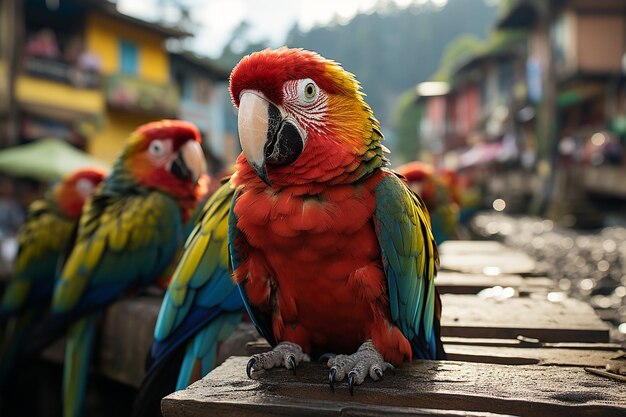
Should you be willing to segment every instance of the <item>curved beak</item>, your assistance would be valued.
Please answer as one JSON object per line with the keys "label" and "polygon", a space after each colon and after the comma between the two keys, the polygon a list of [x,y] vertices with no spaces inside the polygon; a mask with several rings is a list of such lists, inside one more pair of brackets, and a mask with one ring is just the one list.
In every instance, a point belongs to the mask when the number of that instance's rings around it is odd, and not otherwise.
{"label": "curved beak", "polygon": [[243,92],[240,98],[238,117],[238,127],[241,146],[248,162],[257,174],[266,184],[271,185],[266,164],[287,165],[293,163],[303,151],[306,136],[299,127],[295,120],[288,116],[277,106],[270,102],[259,93],[248,90]]}
{"label": "curved beak", "polygon": [[170,169],[173,175],[182,180],[191,180],[195,184],[196,184],[201,175],[207,173],[206,161],[201,146],[197,141],[190,140],[181,146],[176,158],[172,162]]}

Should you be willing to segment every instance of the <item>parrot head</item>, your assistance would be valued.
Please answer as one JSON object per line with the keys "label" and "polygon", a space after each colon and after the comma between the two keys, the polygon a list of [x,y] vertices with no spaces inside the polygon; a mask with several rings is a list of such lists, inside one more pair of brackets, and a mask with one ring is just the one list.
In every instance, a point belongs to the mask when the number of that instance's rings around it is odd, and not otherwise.
{"label": "parrot head", "polygon": [[434,169],[431,165],[417,161],[415,161],[403,165],[397,168],[396,171],[405,178],[409,187],[423,199],[429,208],[430,211],[435,207],[436,190],[436,185],[433,177],[434,173]]}
{"label": "parrot head", "polygon": [[200,144],[201,140],[199,131],[192,123],[176,120],[163,120],[145,124],[136,129],[128,139],[114,169],[113,175],[119,172],[130,174],[130,178],[133,182],[150,189],[157,189],[179,200],[197,201],[201,193],[198,186],[198,181],[206,172],[206,161]]}
{"label": "parrot head", "polygon": [[238,125],[241,144],[245,160],[259,177],[269,185],[274,183],[281,184],[317,182],[352,182],[366,175],[376,168],[386,164],[379,125],[370,108],[365,102],[358,82],[352,74],[344,70],[338,63],[324,58],[316,53],[300,49],[283,48],[275,50],[268,49],[245,56],[233,70],[230,77],[230,90],[233,102],[238,109]]}
{"label": "parrot head", "polygon": [[77,219],[80,215],[84,204],[88,197],[92,195],[95,189],[104,179],[106,175],[106,171],[98,168],[84,168],[73,172],[65,177],[54,187],[53,192],[54,199],[63,214],[71,219]]}

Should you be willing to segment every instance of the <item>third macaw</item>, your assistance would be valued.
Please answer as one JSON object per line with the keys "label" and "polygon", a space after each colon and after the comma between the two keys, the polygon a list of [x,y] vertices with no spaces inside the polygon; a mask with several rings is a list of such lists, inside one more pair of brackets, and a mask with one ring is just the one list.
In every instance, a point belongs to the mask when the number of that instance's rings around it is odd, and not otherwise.
{"label": "third macaw", "polygon": [[0,386],[4,383],[7,375],[17,358],[22,342],[36,321],[41,318],[48,307],[52,296],[54,281],[67,250],[71,247],[71,242],[85,201],[94,191],[96,187],[104,178],[106,174],[104,170],[96,168],[84,168],[71,173],[54,186],[42,199],[34,201],[29,207],[27,217],[17,233],[18,247],[13,276],[8,284],[0,305],[0,321],[6,320],[6,328],[0,343]]}

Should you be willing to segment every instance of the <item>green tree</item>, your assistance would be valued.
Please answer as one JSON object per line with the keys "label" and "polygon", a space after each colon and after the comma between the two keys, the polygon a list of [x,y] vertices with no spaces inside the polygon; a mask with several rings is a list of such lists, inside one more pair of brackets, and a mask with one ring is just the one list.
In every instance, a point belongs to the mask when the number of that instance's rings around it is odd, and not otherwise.
{"label": "green tree", "polygon": [[456,66],[461,62],[479,53],[483,48],[483,41],[474,35],[472,34],[463,34],[455,39],[446,46],[441,59],[439,68],[431,78],[436,81],[443,81],[448,82]]}
{"label": "green tree", "polygon": [[421,150],[421,143],[419,139],[420,125],[424,110],[423,105],[417,104],[417,96],[415,90],[411,89],[402,94],[398,99],[394,114],[394,130],[396,141],[395,149],[397,154],[394,163],[399,164],[409,162],[418,158]]}

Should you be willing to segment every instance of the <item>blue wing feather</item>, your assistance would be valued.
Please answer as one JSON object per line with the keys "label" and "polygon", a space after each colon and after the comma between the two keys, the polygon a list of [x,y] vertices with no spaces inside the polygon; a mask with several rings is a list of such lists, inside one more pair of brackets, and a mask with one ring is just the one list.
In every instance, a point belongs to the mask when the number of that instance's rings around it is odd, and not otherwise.
{"label": "blue wing feather", "polygon": [[155,337],[151,352],[153,361],[148,372],[157,369],[177,348],[186,345],[185,354],[178,377],[177,387],[184,388],[188,383],[199,360],[203,374],[214,366],[215,348],[222,334],[232,331],[232,323],[241,321],[243,309],[243,303],[237,289],[230,276],[227,245],[228,219],[230,203],[235,191],[227,181],[205,204],[196,224],[186,243],[184,252],[177,266],[163,302],[155,328]]}

